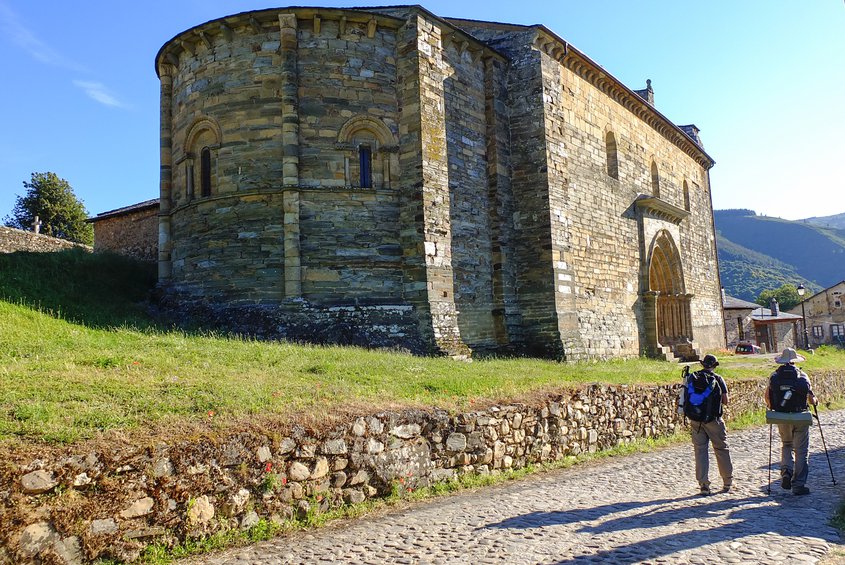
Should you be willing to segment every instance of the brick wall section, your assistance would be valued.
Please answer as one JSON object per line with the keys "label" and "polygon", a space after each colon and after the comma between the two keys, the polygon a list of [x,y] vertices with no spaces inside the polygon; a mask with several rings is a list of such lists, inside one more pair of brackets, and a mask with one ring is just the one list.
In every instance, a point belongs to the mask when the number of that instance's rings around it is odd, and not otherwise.
{"label": "brick wall section", "polygon": [[[104,558],[133,561],[148,543],[173,543],[230,529],[247,528],[261,520],[278,521],[386,495],[396,483],[411,489],[469,474],[487,474],[613,447],[636,439],[672,435],[683,425],[677,410],[678,386],[613,386],[592,385],[560,392],[532,405],[513,404],[456,414],[438,410],[373,413],[351,418],[348,424],[325,430],[250,428],[204,440],[201,433],[163,444],[139,445],[117,437],[114,445],[93,447],[83,443],[67,447],[41,447],[35,455],[7,444],[0,448],[5,467],[0,492],[0,510],[8,527],[0,530],[0,558],[6,561],[78,563]],[[732,400],[728,418],[761,408],[765,379],[728,383]],[[845,389],[845,372],[812,376],[815,392],[825,400],[840,397]],[[62,490],[61,509],[50,494]]]}
{"label": "brick wall section", "polygon": [[158,261],[158,207],[98,219],[94,218],[94,252],[106,251],[128,256],[145,261]]}
{"label": "brick wall section", "polygon": [[0,227],[0,253],[29,252],[52,252],[75,248],[82,248],[90,251],[91,247],[86,245],[72,242],[66,240],[32,232],[1,226]]}

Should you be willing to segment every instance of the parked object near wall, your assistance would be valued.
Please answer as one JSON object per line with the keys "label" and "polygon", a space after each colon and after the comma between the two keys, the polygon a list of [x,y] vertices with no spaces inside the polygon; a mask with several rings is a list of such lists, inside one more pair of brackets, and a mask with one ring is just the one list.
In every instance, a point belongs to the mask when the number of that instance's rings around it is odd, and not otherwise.
{"label": "parked object near wall", "polygon": [[[275,336],[311,336],[312,341],[346,340],[458,357],[479,353],[527,354],[571,360],[649,356],[696,359],[701,350],[724,347],[708,170],[713,165],[694,126],[676,126],[654,108],[654,88],[634,92],[547,28],[440,18],[418,6],[358,9],[286,8],[240,13],[204,23],[177,35],[160,49],[155,62],[161,86],[161,169],[159,235],[159,281],[175,319],[205,307],[219,319],[254,319],[260,328],[276,328]],[[327,322],[344,324],[348,332],[334,332]]]}
{"label": "parked object near wall", "polygon": [[[13,444],[0,445],[0,514],[5,524],[15,524],[0,531],[0,562],[26,563],[49,555],[56,563],[81,563],[107,557],[132,561],[150,542],[171,544],[229,529],[247,529],[262,520],[281,522],[297,514],[317,512],[387,494],[395,488],[413,489],[467,474],[485,474],[612,447],[637,439],[673,434],[683,422],[677,411],[677,386],[638,387],[589,385],[537,400],[535,404],[494,406],[461,414],[416,410],[368,414],[351,418],[347,423],[318,431],[263,422],[223,433],[210,425],[164,443],[150,437],[146,442],[114,436],[109,444],[99,440],[67,447],[41,447],[31,450],[15,449]],[[728,418],[759,408],[766,380],[730,382],[732,400]],[[813,375],[814,389],[823,398],[839,398],[845,388],[845,373]]]}

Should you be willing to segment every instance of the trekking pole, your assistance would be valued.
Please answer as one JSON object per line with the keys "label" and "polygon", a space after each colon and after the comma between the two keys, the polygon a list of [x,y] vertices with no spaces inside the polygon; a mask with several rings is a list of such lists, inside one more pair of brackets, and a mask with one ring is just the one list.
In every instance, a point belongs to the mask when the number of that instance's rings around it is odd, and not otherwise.
{"label": "trekking pole", "polygon": [[823,445],[824,450],[826,455],[830,471],[832,480],[834,487],[836,483],[828,451],[825,442],[821,423],[818,414],[817,406],[815,403],[813,406],[816,418],[819,426],[819,430]]}
{"label": "trekking pole", "polygon": [[772,456],[772,424],[770,424],[769,445],[769,456],[768,473],[767,494],[771,495],[771,478]]}

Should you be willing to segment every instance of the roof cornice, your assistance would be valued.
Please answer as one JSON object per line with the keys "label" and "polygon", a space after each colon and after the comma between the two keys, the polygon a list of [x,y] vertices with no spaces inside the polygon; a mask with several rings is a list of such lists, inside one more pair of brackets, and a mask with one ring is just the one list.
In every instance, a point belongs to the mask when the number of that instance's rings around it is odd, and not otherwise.
{"label": "roof cornice", "polygon": [[716,163],[695,141],[680,128],[633,91],[583,53],[565,41],[543,25],[536,25],[537,34],[534,41],[534,47],[551,57],[607,95],[678,147],[706,169],[710,168]]}
{"label": "roof cornice", "polygon": [[179,55],[184,52],[193,54],[196,44],[203,43],[207,46],[211,44],[211,38],[220,35],[230,39],[236,27],[248,26],[257,32],[262,31],[265,25],[278,26],[278,14],[283,13],[294,13],[298,19],[312,19],[316,16],[323,19],[338,19],[345,18],[349,22],[368,23],[374,21],[376,25],[397,29],[404,23],[402,19],[363,8],[331,8],[291,6],[241,12],[208,21],[183,31],[164,43],[157,53],[154,60],[157,76],[162,76],[161,68],[163,64],[176,64]]}

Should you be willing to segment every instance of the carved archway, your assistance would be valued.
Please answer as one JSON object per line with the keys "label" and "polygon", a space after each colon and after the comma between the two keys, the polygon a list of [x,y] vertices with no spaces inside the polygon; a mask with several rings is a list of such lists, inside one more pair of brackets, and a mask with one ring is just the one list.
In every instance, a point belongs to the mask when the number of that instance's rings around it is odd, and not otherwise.
{"label": "carved archway", "polygon": [[691,295],[686,294],[682,263],[678,249],[670,233],[666,230],[661,230],[654,238],[649,256],[648,269],[648,295],[653,296],[654,317],[654,332],[649,332],[655,341],[656,350],[666,345],[674,349],[677,345],[690,343],[693,339],[690,306]]}

